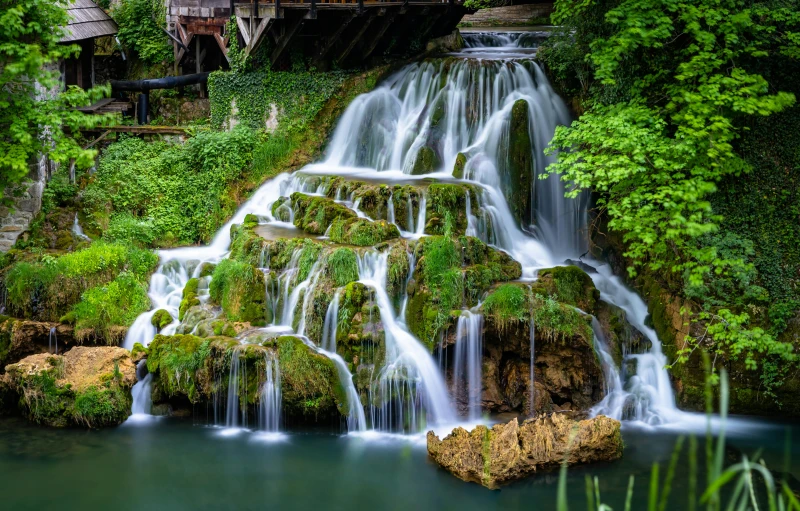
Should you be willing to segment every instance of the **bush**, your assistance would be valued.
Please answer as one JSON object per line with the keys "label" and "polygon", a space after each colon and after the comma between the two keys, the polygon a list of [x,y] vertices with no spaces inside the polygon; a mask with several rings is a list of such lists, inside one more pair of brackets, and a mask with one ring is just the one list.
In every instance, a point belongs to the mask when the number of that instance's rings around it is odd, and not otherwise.
{"label": "bush", "polygon": [[150,65],[157,64],[164,61],[169,62],[173,60],[173,51],[168,36],[164,33],[162,24],[166,18],[166,10],[163,2],[159,0],[121,0],[117,6],[113,9],[112,14],[118,25],[118,37],[128,50],[134,50],[141,60]]}
{"label": "bush", "polygon": [[72,310],[76,329],[92,329],[97,333],[101,333],[109,344],[118,339],[119,334],[111,331],[111,327],[131,325],[139,314],[150,309],[150,301],[147,295],[147,288],[130,273],[123,272],[115,279],[106,285],[97,286],[89,289],[83,293],[81,300]]}

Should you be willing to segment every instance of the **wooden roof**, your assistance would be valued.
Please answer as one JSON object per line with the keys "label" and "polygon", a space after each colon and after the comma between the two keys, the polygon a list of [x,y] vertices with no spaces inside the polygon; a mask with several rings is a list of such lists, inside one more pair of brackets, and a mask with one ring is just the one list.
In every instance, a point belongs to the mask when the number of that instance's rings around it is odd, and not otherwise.
{"label": "wooden roof", "polygon": [[65,43],[116,34],[118,28],[116,22],[91,0],[75,0],[68,8],[68,12],[70,19],[67,29],[68,33],[62,38],[60,42]]}

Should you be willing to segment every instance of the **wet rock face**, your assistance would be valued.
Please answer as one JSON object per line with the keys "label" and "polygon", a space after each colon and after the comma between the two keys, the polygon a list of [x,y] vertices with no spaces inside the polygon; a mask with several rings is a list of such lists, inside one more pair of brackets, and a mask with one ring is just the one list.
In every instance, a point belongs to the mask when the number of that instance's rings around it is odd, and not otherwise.
{"label": "wet rock face", "polygon": [[136,380],[135,367],[127,350],[117,347],[90,347],[78,346],[62,355],[38,354],[27,357],[16,363],[6,367],[8,385],[19,398],[18,407],[31,421],[50,426],[61,427],[73,425],[79,426],[98,427],[118,425],[129,416],[132,402],[131,389]]}
{"label": "wet rock face", "polygon": [[520,427],[516,418],[508,423],[494,425],[491,429],[480,425],[470,432],[458,427],[441,441],[431,430],[427,435],[427,446],[430,457],[442,467],[461,479],[470,482],[475,482],[492,489],[509,482],[523,478],[543,469],[554,468],[566,460],[569,465],[615,460],[621,457],[623,448],[620,430],[620,422],[604,416],[581,420],[559,413],[525,421]]}
{"label": "wet rock face", "polygon": [[[50,348],[51,330],[55,328],[53,341],[58,343],[59,354],[75,346],[76,343],[73,326],[56,323],[21,320],[9,318],[4,321],[0,321],[0,373],[2,373],[5,366],[11,363],[16,362],[29,355],[40,353],[47,353]],[[56,351],[54,345],[52,351]]]}

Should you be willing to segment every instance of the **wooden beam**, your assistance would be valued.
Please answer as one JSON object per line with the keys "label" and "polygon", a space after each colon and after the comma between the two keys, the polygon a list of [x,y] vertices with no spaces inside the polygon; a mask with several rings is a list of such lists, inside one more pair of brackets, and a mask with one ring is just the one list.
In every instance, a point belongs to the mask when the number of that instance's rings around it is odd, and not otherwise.
{"label": "wooden beam", "polygon": [[284,23],[292,23],[292,24],[285,28],[281,37],[271,55],[270,60],[273,65],[277,62],[288,45],[305,21],[302,17],[293,22],[288,21],[290,20],[285,20]]}
{"label": "wooden beam", "polygon": [[190,32],[187,32],[186,28],[182,24],[178,23],[176,26],[178,31],[178,35],[183,43],[183,47],[179,49],[175,59],[177,65],[179,64],[185,54],[188,50],[189,45],[194,37],[194,33]]}
{"label": "wooden beam", "polygon": [[249,46],[250,40],[250,33],[248,27],[243,18],[237,16],[236,19],[239,32],[242,37],[244,41],[246,46]]}
{"label": "wooden beam", "polygon": [[254,52],[260,44],[263,38],[262,36],[273,18],[271,17],[264,17],[257,26],[255,31],[247,46],[245,51],[246,55],[248,55]]}
{"label": "wooden beam", "polygon": [[217,43],[226,59],[228,59],[228,48],[229,36],[223,37],[219,34],[214,34],[214,37]]}
{"label": "wooden beam", "polygon": [[362,54],[364,59],[368,58],[393,22],[397,14],[393,12],[383,17],[383,22],[373,36],[367,43]]}
{"label": "wooden beam", "polygon": [[367,19],[365,19],[362,25],[357,32],[351,39],[347,45],[342,52],[341,51],[335,60],[336,64],[339,64],[344,61],[369,27],[376,16],[368,15]]}
{"label": "wooden beam", "polygon": [[328,37],[321,41],[321,47],[315,60],[318,62],[322,62],[338,40],[342,33],[357,16],[355,15],[351,15],[344,20],[343,20],[337,29]]}

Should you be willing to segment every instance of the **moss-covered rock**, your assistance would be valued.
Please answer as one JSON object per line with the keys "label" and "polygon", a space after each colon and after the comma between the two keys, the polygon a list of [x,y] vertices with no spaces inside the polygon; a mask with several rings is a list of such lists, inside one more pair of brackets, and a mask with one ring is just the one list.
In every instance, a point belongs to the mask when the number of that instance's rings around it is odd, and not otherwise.
{"label": "moss-covered rock", "polygon": [[173,319],[170,313],[164,309],[158,309],[154,314],[151,319],[151,324],[158,330],[160,330],[172,323]]}
{"label": "moss-covered rock", "polygon": [[466,156],[462,152],[457,154],[452,174],[454,178],[460,179],[464,179],[464,172],[467,160]]}
{"label": "moss-covered rock", "polygon": [[248,322],[255,326],[265,325],[265,290],[264,275],[257,267],[232,259],[225,259],[218,264],[214,271],[209,288],[210,297],[213,301],[221,306],[226,316],[230,321],[239,322]]}
{"label": "moss-covered rock", "polygon": [[512,108],[509,129],[509,147],[507,155],[507,164],[501,177],[504,194],[508,201],[509,206],[514,216],[519,223],[527,224],[531,216],[531,205],[530,200],[533,181],[533,157],[531,149],[531,138],[529,132],[528,104],[525,100],[521,99],[515,102]]}
{"label": "moss-covered rock", "polygon": [[[268,339],[261,344],[241,344],[233,339],[222,337],[204,339],[191,335],[162,336],[158,334],[149,347],[148,370],[154,374],[154,403],[183,398],[192,403],[210,403],[218,396],[226,396],[230,384],[237,384],[241,407],[253,407],[257,404],[267,357],[277,357],[281,375],[282,411],[287,417],[297,421],[314,422],[346,414],[348,407],[345,393],[341,386],[336,368],[330,359],[314,351],[299,338],[290,336]],[[239,381],[230,382],[230,369],[232,359],[240,364]]]}
{"label": "moss-covered rock", "polygon": [[20,397],[19,408],[31,420],[38,423],[58,427],[73,425],[99,427],[117,425],[124,421],[130,413],[132,400],[130,390],[135,381],[135,367],[127,350],[115,347],[85,347],[80,346],[72,349],[64,355],[36,354],[6,368],[10,383]]}
{"label": "moss-covered rock", "polygon": [[553,296],[560,302],[572,305],[590,314],[595,313],[595,306],[601,294],[595,287],[591,277],[578,267],[570,265],[540,270],[538,274],[538,279],[533,288],[535,294]]}
{"label": "moss-covered rock", "polygon": [[179,320],[183,320],[187,310],[192,307],[200,305],[200,301],[198,297],[199,285],[199,280],[196,278],[191,278],[186,284],[182,292],[182,299],[179,308]]}
{"label": "moss-covered rock", "polygon": [[305,231],[314,234],[324,234],[335,220],[353,220],[357,218],[356,213],[345,206],[325,197],[311,196],[298,192],[294,192],[291,197],[291,201],[295,214],[294,224]]}
{"label": "moss-covered rock", "polygon": [[441,163],[439,158],[433,148],[426,146],[422,146],[418,151],[413,165],[411,171],[411,175],[419,175],[431,173],[436,170]]}
{"label": "moss-covered rock", "polygon": [[148,352],[147,348],[140,343],[136,342],[131,350],[131,358],[134,363],[137,363],[143,359],[147,357]]}

